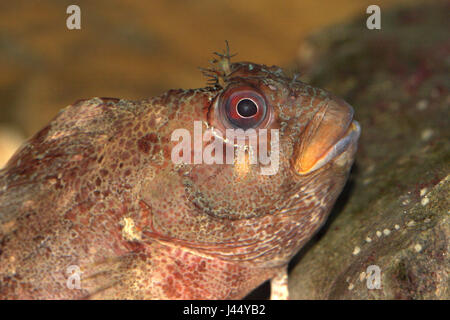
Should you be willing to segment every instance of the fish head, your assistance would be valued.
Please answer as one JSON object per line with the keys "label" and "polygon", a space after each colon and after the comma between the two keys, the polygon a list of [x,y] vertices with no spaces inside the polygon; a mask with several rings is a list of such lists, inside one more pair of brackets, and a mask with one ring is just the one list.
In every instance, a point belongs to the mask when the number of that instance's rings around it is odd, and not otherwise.
{"label": "fish head", "polygon": [[325,220],[347,179],[350,168],[354,160],[360,129],[358,122],[353,119],[354,110],[348,103],[326,91],[286,76],[280,67],[244,62],[229,64],[225,73],[220,75],[220,82],[209,88],[177,93],[170,98],[179,108],[181,103],[183,110],[166,129],[166,135],[171,135],[171,163],[165,174],[159,177],[160,185],[166,184],[167,192],[153,186],[153,197],[145,197],[154,212],[153,237],[159,235],[208,254],[217,255],[224,259],[257,260],[285,263],[318,228]]}

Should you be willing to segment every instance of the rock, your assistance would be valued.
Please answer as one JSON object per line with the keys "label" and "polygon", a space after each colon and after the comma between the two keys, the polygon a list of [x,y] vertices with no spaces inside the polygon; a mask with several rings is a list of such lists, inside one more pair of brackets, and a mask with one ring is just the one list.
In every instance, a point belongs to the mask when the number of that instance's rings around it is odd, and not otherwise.
{"label": "rock", "polygon": [[[338,94],[355,107],[355,119],[361,122],[362,134],[355,166],[348,184],[337,203],[330,219],[308,247],[302,250],[293,264],[289,282],[291,299],[449,299],[449,219],[450,171],[449,78],[450,48],[448,11],[450,6],[441,1],[382,12],[381,30],[367,30],[364,20],[326,30],[312,37],[299,51],[299,67],[307,72],[303,79]],[[380,289],[369,289],[367,283],[375,277],[367,268],[372,265],[378,266],[381,273]]]}

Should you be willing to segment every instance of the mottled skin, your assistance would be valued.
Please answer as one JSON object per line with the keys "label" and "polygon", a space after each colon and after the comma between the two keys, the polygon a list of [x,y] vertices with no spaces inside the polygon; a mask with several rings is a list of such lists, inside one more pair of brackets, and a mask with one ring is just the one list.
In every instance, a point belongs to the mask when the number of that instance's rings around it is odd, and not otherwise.
{"label": "mottled skin", "polygon": [[[141,299],[240,299],[266,280],[279,276],[293,256],[323,223],[345,182],[354,157],[357,136],[346,149],[317,170],[307,170],[340,138],[356,128],[351,124],[353,112],[349,105],[325,91],[286,77],[279,68],[246,63],[224,65],[219,74],[220,85],[190,90],[171,90],[160,96],[136,102],[109,98],[96,98],[77,102],[61,111],[53,121],[24,144],[0,173],[0,297],[4,299],[116,298]],[[258,89],[265,97],[272,116],[263,127],[280,129],[280,166],[276,175],[260,175],[259,164],[250,166],[193,164],[175,165],[171,160],[171,132],[179,127],[193,131],[193,121],[198,120],[219,130],[223,129],[214,108],[229,85],[250,85]],[[81,266],[81,289],[70,289],[66,286],[69,265]]]}

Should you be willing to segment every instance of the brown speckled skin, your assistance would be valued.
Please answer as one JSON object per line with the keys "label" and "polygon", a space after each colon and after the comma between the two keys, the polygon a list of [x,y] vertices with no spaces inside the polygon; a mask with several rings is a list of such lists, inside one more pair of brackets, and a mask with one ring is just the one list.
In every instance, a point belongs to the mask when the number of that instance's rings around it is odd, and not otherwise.
{"label": "brown speckled skin", "polygon": [[[61,111],[53,121],[23,145],[0,173],[0,299],[116,298],[141,299],[237,299],[243,297],[282,268],[323,223],[346,180],[357,147],[353,144],[344,153],[321,168],[309,174],[299,175],[293,168],[296,152],[308,124],[321,107],[330,103],[344,103],[327,92],[286,77],[279,68],[245,63],[233,63],[223,85],[191,90],[172,90],[158,97],[136,102],[109,98],[97,98],[77,102]],[[280,168],[276,175],[260,175],[259,165],[251,165],[243,176],[233,165],[174,165],[171,160],[171,134],[175,128],[185,128],[193,132],[193,120],[200,120],[213,127],[219,121],[211,108],[228,84],[238,85],[246,83],[257,87],[265,96],[273,117],[266,127],[280,129]],[[66,268],[77,264],[81,269],[81,289],[68,289]]]}

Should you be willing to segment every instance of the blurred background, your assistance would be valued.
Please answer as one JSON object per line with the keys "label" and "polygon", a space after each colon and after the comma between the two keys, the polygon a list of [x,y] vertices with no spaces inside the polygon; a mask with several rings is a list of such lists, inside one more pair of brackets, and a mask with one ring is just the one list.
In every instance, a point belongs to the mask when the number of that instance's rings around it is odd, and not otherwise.
{"label": "blurred background", "polygon": [[[221,51],[225,46],[224,41],[228,39],[232,53],[239,53],[235,60],[249,60],[253,62],[292,68],[297,56],[305,54],[304,49],[300,50],[302,41],[309,35],[325,27],[366,15],[366,8],[371,4],[380,5],[383,19],[383,10],[394,5],[418,1],[394,0],[375,1],[371,0],[282,0],[228,0],[224,1],[198,0],[107,0],[85,1],[44,0],[38,1],[0,1],[0,168],[25,139],[35,133],[56,115],[57,111],[78,99],[97,96],[104,97],[116,97],[137,100],[159,94],[173,88],[188,88],[203,87],[206,81],[196,67],[207,67],[213,51]],[[81,9],[81,30],[68,30],[66,26],[66,7],[76,3]]]}

